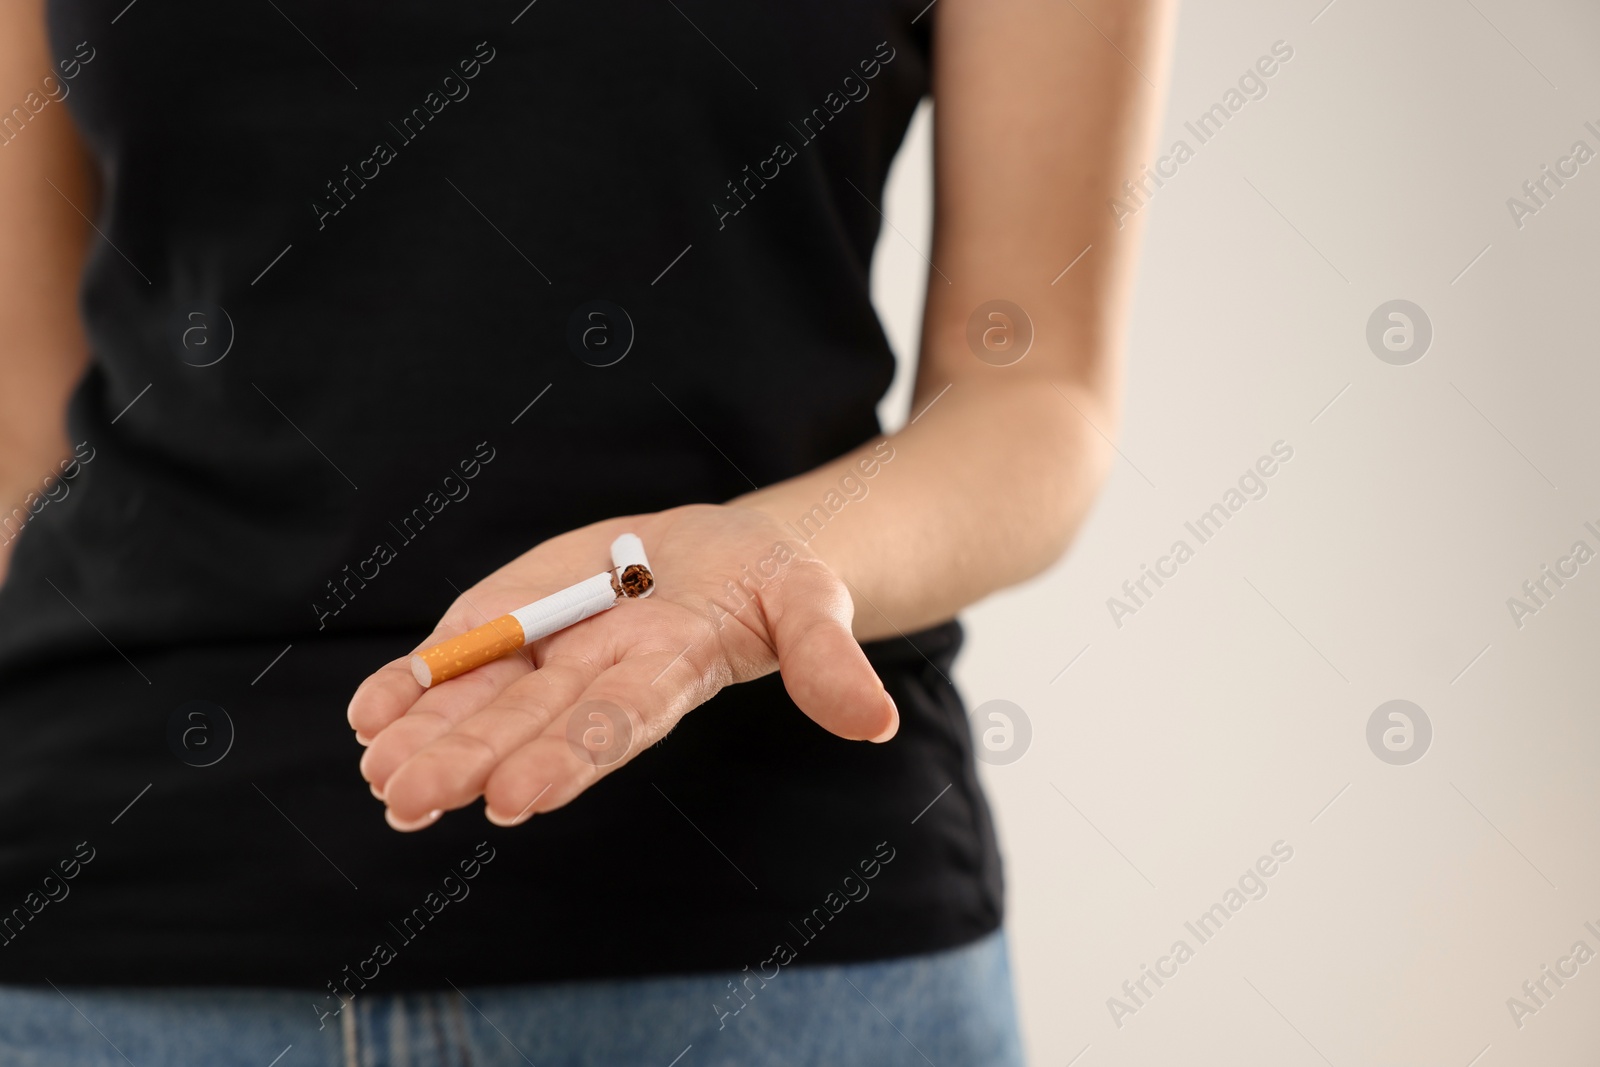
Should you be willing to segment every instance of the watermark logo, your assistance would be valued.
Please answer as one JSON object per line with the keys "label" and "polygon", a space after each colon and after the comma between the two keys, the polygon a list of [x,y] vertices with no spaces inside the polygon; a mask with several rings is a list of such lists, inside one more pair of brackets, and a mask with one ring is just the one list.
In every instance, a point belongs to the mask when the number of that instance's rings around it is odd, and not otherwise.
{"label": "watermark logo", "polygon": [[[1527,617],[1535,615],[1548,604],[1566,584],[1580,574],[1581,567],[1596,557],[1596,553],[1583,538],[1573,543],[1568,554],[1555,559],[1554,565],[1542,565],[1537,575],[1522,584],[1523,597],[1514,596],[1507,598],[1506,604],[1512,620],[1518,630],[1523,628]],[[1585,521],[1584,527],[1600,541],[1600,532],[1593,523]]]}
{"label": "watermark logo", "polygon": [[594,700],[580,705],[569,717],[566,733],[569,745],[579,760],[597,767],[611,766],[625,758],[630,750],[633,736],[632,721],[626,712],[615,704],[606,701]]}
{"label": "watermark logo", "polygon": [[619,305],[606,300],[592,300],[579,306],[569,319],[567,334],[569,348],[582,362],[595,367],[606,367],[620,362],[630,351],[635,338],[634,326],[627,311]]}
{"label": "watermark logo", "polygon": [[993,366],[1008,366],[1019,362],[1030,350],[1034,335],[1033,325],[1026,311],[1012,302],[1003,300],[990,300],[979,306],[968,320],[967,341],[971,350],[978,359]]}
{"label": "watermark logo", "polygon": [[[1522,183],[1521,190],[1526,199],[1515,196],[1507,198],[1506,205],[1512,222],[1519,231],[1524,227],[1526,218],[1536,215],[1549,206],[1550,202],[1567,183],[1578,176],[1582,167],[1595,158],[1596,152],[1581,138],[1572,143],[1569,154],[1557,158],[1553,171],[1549,164],[1542,164],[1539,173],[1533,178]],[[1588,132],[1600,139],[1600,129],[1590,120],[1582,124]]]}
{"label": "watermark logo", "polygon": [[[1526,1017],[1536,1015],[1540,1010],[1549,1006],[1549,1001],[1555,997],[1568,981],[1578,976],[1582,967],[1596,956],[1595,950],[1583,939],[1578,939],[1572,945],[1569,953],[1556,959],[1553,967],[1549,964],[1542,965],[1536,978],[1522,982],[1521,989],[1522,997],[1514,996],[1507,998],[1506,1005],[1512,1021],[1518,1030],[1524,1027]],[[1600,939],[1600,927],[1586,920],[1583,927],[1592,935]]]}
{"label": "watermark logo", "polygon": [[1160,157],[1151,165],[1141,166],[1139,176],[1121,182],[1119,195],[1108,199],[1107,204],[1119,230],[1124,228],[1126,220],[1146,207],[1160,188],[1181,173],[1181,168],[1197,154],[1199,148],[1218,136],[1226,124],[1250,102],[1264,99],[1269,93],[1268,81],[1295,56],[1294,48],[1281,38],[1273,43],[1268,54],[1261,55],[1219,98],[1193,120],[1183,122],[1184,129],[1194,138],[1194,145],[1181,138],[1174,141],[1167,154]]}
{"label": "watermark logo", "polygon": [[1180,974],[1184,964],[1194,958],[1198,949],[1217,937],[1228,922],[1251,902],[1263,899],[1270,892],[1268,881],[1294,857],[1294,847],[1281,838],[1272,844],[1269,854],[1261,854],[1209,907],[1183,926],[1189,936],[1175,939],[1165,954],[1154,959],[1153,964],[1141,963],[1138,976],[1124,981],[1120,993],[1107,998],[1106,1005],[1112,1021],[1119,1031],[1125,1024],[1125,1020],[1149,1005],[1155,993]]}
{"label": "watermark logo", "polygon": [[1430,347],[1433,333],[1431,321],[1425,311],[1412,301],[1396,299],[1383,303],[1372,312],[1366,324],[1366,337],[1369,348],[1377,358],[1386,363],[1399,366],[1409,365],[1421,359]]}
{"label": "watermark logo", "polygon": [[1018,762],[1030,747],[1032,736],[1031,721],[1020,706],[1008,700],[996,699],[981,704],[970,713],[976,758],[986,764],[1001,766]]}
{"label": "watermark logo", "polygon": [[230,315],[222,306],[213,304],[195,303],[183,307],[175,316],[172,330],[175,349],[180,359],[189,366],[201,368],[215,365],[228,355],[235,341],[235,329]]}
{"label": "watermark logo", "polygon": [[358,561],[354,568],[346,564],[336,578],[325,581],[328,599],[311,603],[321,631],[330,619],[341,613],[357,595],[382,573],[382,569],[397,558],[399,550],[417,539],[449,504],[463,502],[471,493],[469,482],[480,474],[484,466],[492,462],[498,453],[488,441],[478,442],[472,457],[460,460],[457,465],[460,476],[453,470],[438,482],[438,489],[430,490],[409,514],[387,523],[397,536],[398,545],[388,540],[377,542],[371,555]]}
{"label": "watermark logo", "polygon": [[210,767],[221,761],[231,750],[235,734],[231,719],[225,709],[214,703],[202,700],[193,700],[180,705],[169,717],[167,725],[167,739],[170,750],[182,761],[192,767]]}
{"label": "watermark logo", "polygon": [[1123,597],[1109,597],[1106,601],[1108,612],[1117,629],[1122,629],[1126,618],[1135,615],[1148,606],[1157,591],[1180,573],[1180,568],[1196,556],[1198,548],[1216,537],[1226,523],[1250,502],[1263,499],[1269,494],[1268,482],[1294,455],[1293,446],[1281,439],[1273,443],[1269,454],[1262,454],[1221,496],[1219,500],[1192,520],[1184,522],[1184,528],[1194,539],[1194,544],[1181,537],[1175,540],[1166,554],[1156,558],[1153,566],[1142,562],[1139,575],[1124,581],[1122,588]]}
{"label": "watermark logo", "polygon": [[1421,759],[1430,747],[1433,733],[1430,719],[1424,710],[1414,703],[1403,699],[1394,699],[1381,704],[1369,717],[1366,728],[1367,743],[1374,754],[1385,763],[1398,766],[1411,764]]}
{"label": "watermark logo", "polygon": [[[769,183],[779,178],[788,164],[799,158],[800,151],[819,138],[831,122],[852,103],[859,103],[868,98],[872,90],[870,83],[898,54],[886,39],[877,45],[872,57],[863,59],[807,114],[788,120],[779,140],[775,140],[771,154],[753,168],[746,163],[738,177],[725,183],[726,194],[718,193],[711,205],[720,231],[726,228],[726,220],[741,213]],[[799,146],[798,150],[787,138],[792,131]]]}
{"label": "watermark logo", "polygon": [[71,87],[68,83],[82,72],[82,68],[95,58],[96,51],[86,40],[77,44],[73,57],[58,60],[59,76],[53,72],[43,75],[36,88],[31,86],[21,101],[0,115],[0,148],[4,147],[20,136],[31,122],[52,103],[63,103],[70,93]]}

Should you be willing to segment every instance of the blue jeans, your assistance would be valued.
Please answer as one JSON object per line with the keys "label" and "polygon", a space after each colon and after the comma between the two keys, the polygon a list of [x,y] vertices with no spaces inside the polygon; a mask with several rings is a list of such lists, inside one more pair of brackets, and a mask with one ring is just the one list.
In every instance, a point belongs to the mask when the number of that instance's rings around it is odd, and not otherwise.
{"label": "blue jeans", "polygon": [[243,988],[183,989],[0,987],[0,1063],[8,1067],[296,1067],[633,1067],[762,1067],[766,1065],[1020,1067],[1022,1060],[1003,933],[997,933],[969,945],[939,953],[859,964],[785,967],[765,983],[755,972],[386,994],[361,992],[338,1016],[317,1017],[318,992]]}

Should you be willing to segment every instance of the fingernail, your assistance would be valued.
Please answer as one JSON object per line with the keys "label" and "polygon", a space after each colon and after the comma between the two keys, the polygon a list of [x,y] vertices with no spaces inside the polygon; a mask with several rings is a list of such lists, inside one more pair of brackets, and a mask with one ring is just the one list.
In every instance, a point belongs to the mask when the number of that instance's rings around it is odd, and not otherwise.
{"label": "fingernail", "polygon": [[364,747],[368,747],[371,745],[373,738],[363,735],[358,729],[355,733],[355,740]]}
{"label": "fingernail", "polygon": [[525,810],[521,815],[508,819],[498,815],[490,808],[486,806],[484,810],[485,817],[493,824],[500,827],[507,828],[518,826],[533,816],[531,811]]}
{"label": "fingernail", "polygon": [[436,809],[421,818],[410,821],[401,820],[395,817],[392,809],[385,808],[385,819],[391,827],[397,831],[408,832],[422,829],[430,825],[439,819],[442,814],[442,809]]}
{"label": "fingernail", "polygon": [[384,792],[374,783],[369,782],[369,789],[374,797],[382,801],[385,799]]}

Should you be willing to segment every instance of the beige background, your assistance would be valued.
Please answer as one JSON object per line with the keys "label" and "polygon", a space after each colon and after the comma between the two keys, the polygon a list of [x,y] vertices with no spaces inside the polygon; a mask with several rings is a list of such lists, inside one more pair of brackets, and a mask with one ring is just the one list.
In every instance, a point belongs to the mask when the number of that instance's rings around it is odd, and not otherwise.
{"label": "beige background", "polygon": [[[1518,629],[1506,601],[1580,539],[1600,551],[1600,475],[1596,475],[1595,240],[1600,213],[1600,160],[1588,164],[1518,230],[1505,202],[1581,139],[1600,152],[1600,70],[1600,9],[1567,0],[1335,0],[1194,0],[1182,12],[1160,152],[1182,136],[1198,151],[1151,201],[1131,338],[1123,454],[1069,557],[1043,577],[966,612],[971,639],[957,678],[972,707],[1000,698],[1024,708],[1034,736],[1020,761],[984,768],[1008,866],[1011,943],[1028,1050],[1034,1064],[1581,1065],[1600,1058],[1600,958],[1591,960],[1518,1028],[1506,1002],[1580,940],[1599,953],[1600,831],[1600,729],[1595,716],[1600,559],[1587,565]],[[895,169],[874,278],[875,297],[898,353],[913,356],[928,251],[929,128],[925,109]],[[1183,529],[1279,439],[1295,456],[1119,630],[1105,602],[1187,531]],[[1421,305],[1435,332],[1425,357],[1406,367],[1380,362],[1365,342],[1368,315],[1395,297]],[[1379,704],[1399,697],[1423,708],[1435,734],[1420,761],[1390,766],[1367,747],[1366,723]],[[1280,39],[1295,56],[1203,147],[1184,129]],[[1294,854],[1206,945],[1184,929],[1280,839]],[[1196,954],[1118,1027],[1106,1002],[1182,937]],[[891,428],[906,418],[905,366],[882,410]]]}

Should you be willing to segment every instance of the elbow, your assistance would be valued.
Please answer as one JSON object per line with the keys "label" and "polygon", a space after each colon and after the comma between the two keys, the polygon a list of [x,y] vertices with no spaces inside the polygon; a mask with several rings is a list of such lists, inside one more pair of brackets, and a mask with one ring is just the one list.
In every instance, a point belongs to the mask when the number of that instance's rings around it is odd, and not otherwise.
{"label": "elbow", "polygon": [[1118,457],[1116,441],[1120,425],[1120,410],[1115,393],[1068,383],[1054,383],[1050,398],[1055,401],[1042,413],[1034,438],[1038,451],[1038,476],[1026,490],[1019,504],[1028,514],[1022,525],[1035,533],[1014,557],[1025,572],[1017,575],[1018,582],[1035,576],[1058,563],[1066,555],[1094,505]]}

